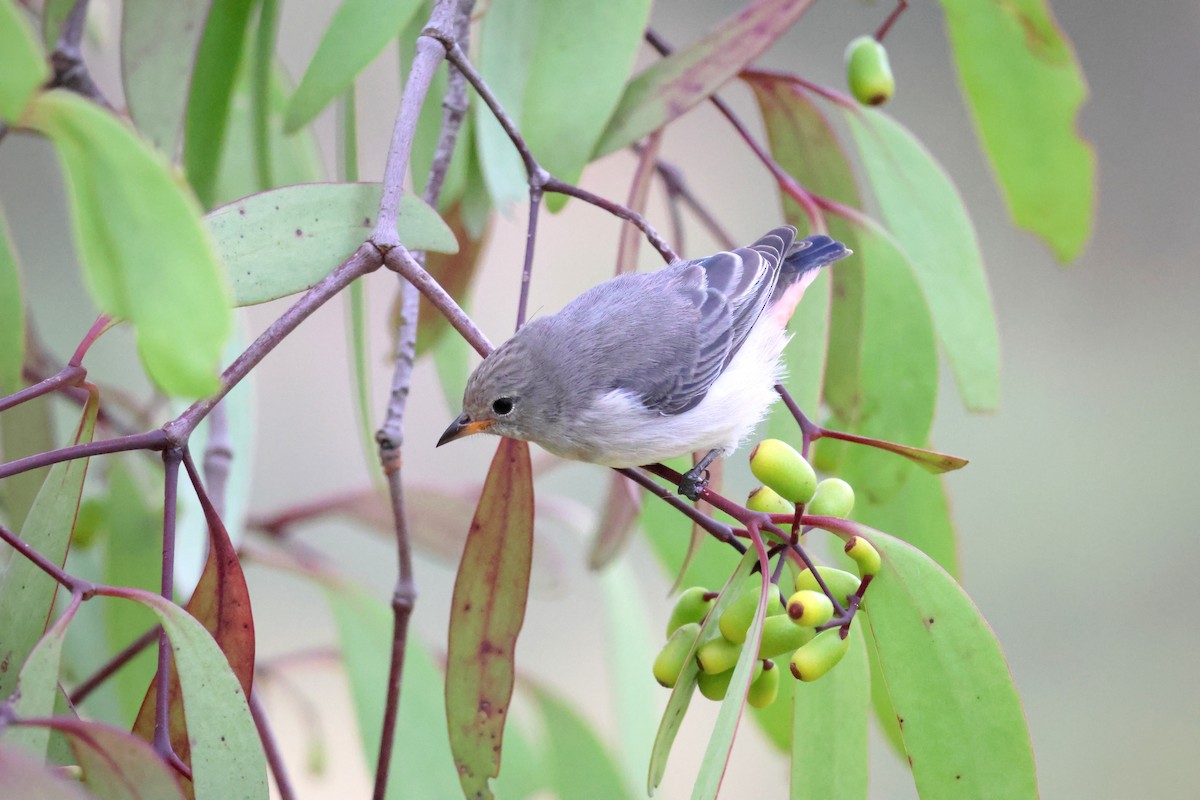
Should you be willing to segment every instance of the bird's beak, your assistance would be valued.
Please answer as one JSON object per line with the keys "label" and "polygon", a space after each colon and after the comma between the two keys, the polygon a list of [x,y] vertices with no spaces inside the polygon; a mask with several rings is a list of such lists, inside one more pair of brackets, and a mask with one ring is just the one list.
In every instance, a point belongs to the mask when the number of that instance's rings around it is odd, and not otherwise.
{"label": "bird's beak", "polygon": [[437,442],[438,447],[450,442],[467,436],[485,431],[493,425],[495,421],[488,419],[472,422],[467,414],[463,413],[450,424]]}

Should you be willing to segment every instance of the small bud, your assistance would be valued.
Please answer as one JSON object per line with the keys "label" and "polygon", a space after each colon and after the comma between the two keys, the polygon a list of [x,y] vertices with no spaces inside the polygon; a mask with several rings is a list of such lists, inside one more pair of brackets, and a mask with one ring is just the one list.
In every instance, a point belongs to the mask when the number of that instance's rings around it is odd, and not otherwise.
{"label": "small bud", "polygon": [[715,596],[703,587],[695,586],[685,590],[679,595],[673,608],[667,624],[666,636],[670,637],[680,626],[693,622],[701,622],[713,605]]}
{"label": "small bud", "polygon": [[[843,605],[849,602],[847,598],[857,592],[861,582],[859,578],[851,573],[825,565],[818,565],[817,569],[835,598]],[[798,574],[795,581],[795,590],[811,590],[817,592],[824,593],[811,570],[805,569]]]}
{"label": "small bud", "polygon": [[884,45],[869,35],[863,35],[853,40],[847,48],[845,55],[848,83],[854,97],[861,103],[874,106],[886,103],[895,93],[895,80]]}
{"label": "small bud", "polygon": [[831,628],[817,634],[813,639],[800,648],[793,654],[790,664],[791,672],[799,681],[813,681],[823,676],[839,662],[848,650],[849,638],[842,638],[841,628]]}
{"label": "small bud", "polygon": [[794,514],[795,510],[794,506],[769,487],[761,486],[751,491],[747,499],[746,507],[753,511],[772,514]]}
{"label": "small bud", "polygon": [[806,503],[812,498],[816,488],[816,476],[811,466],[800,453],[786,443],[776,439],[765,439],[754,448],[750,455],[750,465],[753,475],[785,499],[793,503]]}
{"label": "small bud", "polygon": [[670,688],[674,686],[690,651],[700,632],[700,623],[692,622],[681,626],[674,631],[669,639],[655,659],[653,665],[653,674],[658,683],[666,688]]}
{"label": "small bud", "polygon": [[800,627],[792,623],[786,614],[766,618],[764,623],[763,634],[758,655],[760,659],[769,659],[788,653],[808,642],[813,636],[812,628]]}
{"label": "small bud", "polygon": [[806,506],[805,513],[816,516],[828,516],[845,518],[849,517],[854,507],[855,495],[853,488],[845,481],[838,478],[829,478],[821,481],[817,486],[815,493],[811,500]]}
{"label": "small bud", "polygon": [[856,562],[862,577],[873,576],[877,574],[881,567],[881,558],[877,550],[865,539],[859,536],[849,538],[845,546],[845,553]]}
{"label": "small bud", "polygon": [[799,626],[813,628],[823,625],[832,618],[834,609],[831,600],[822,592],[805,589],[795,592],[788,601],[787,612],[792,622]]}
{"label": "small bud", "polygon": [[772,704],[777,697],[779,688],[779,675],[781,670],[777,668],[774,662],[769,659],[762,662],[762,673],[751,683],[747,696],[747,703],[756,708],[763,708]]}
{"label": "small bud", "polygon": [[702,671],[709,674],[717,674],[732,668],[736,663],[741,651],[741,644],[728,641],[722,637],[717,637],[706,642],[697,649],[696,660]]}

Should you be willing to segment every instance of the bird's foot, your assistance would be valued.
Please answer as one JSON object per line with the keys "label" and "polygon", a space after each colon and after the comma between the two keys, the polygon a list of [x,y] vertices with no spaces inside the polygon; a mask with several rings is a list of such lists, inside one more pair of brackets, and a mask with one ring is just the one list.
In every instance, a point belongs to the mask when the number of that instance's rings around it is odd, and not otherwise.
{"label": "bird's foot", "polygon": [[678,488],[678,493],[694,502],[699,500],[702,491],[707,488],[709,481],[709,473],[707,469],[702,467],[696,467],[684,474],[681,479]]}

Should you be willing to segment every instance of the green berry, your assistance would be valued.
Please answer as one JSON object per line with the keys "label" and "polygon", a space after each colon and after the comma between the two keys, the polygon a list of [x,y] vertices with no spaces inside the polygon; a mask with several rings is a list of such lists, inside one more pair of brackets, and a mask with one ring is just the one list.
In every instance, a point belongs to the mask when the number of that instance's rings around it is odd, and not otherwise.
{"label": "green berry", "polygon": [[733,674],[733,669],[731,668],[723,672],[716,674],[701,672],[698,676],[697,685],[702,695],[706,698],[713,701],[720,701],[725,697]]}
{"label": "green berry", "polygon": [[832,618],[834,609],[831,600],[822,592],[805,589],[795,592],[788,601],[787,612],[792,622],[799,626],[813,628],[823,625]]}
{"label": "green berry", "polygon": [[[861,582],[859,578],[851,573],[825,565],[818,565],[817,569],[835,598],[844,605],[848,602],[847,598],[857,592]],[[795,585],[796,591],[807,590],[823,593],[820,585],[810,570],[806,569],[797,574]]]}
{"label": "green berry", "polygon": [[881,558],[877,550],[865,539],[855,535],[849,539],[845,546],[845,553],[856,562],[862,577],[873,576],[877,574],[881,567]]}
{"label": "green berry", "polygon": [[802,681],[813,681],[823,676],[838,663],[848,650],[849,642],[848,636],[844,639],[840,628],[831,628],[817,634],[813,639],[801,647],[793,654],[790,665],[793,676]]}
{"label": "green berry", "polygon": [[722,637],[717,637],[706,642],[696,650],[696,660],[702,671],[709,674],[717,674],[732,668],[736,663],[740,655],[742,644],[732,642]]}
{"label": "green berry", "polygon": [[[746,588],[730,605],[725,608],[718,620],[718,626],[723,637],[731,642],[740,643],[745,641],[747,632],[756,612],[761,588],[761,578],[755,574],[747,582]],[[785,609],[775,587],[771,585],[767,605],[767,616],[784,613]]]}
{"label": "green berry", "polygon": [[669,638],[679,627],[692,622],[701,622],[712,606],[716,596],[703,587],[696,586],[684,590],[677,599],[668,621],[666,634]]}
{"label": "green berry", "polygon": [[766,618],[764,623],[763,634],[758,655],[760,659],[769,659],[788,653],[803,645],[813,637],[813,628],[800,627],[792,623],[789,617],[785,614]]}
{"label": "green berry", "polygon": [[794,505],[786,500],[773,490],[765,486],[761,486],[751,491],[747,499],[746,507],[753,511],[772,514],[794,514],[795,510]]}
{"label": "green berry", "polygon": [[799,504],[808,502],[813,497],[817,482],[814,470],[799,452],[783,441],[776,439],[767,439],[760,442],[750,454],[750,467],[755,477],[788,501]]}
{"label": "green berry", "polygon": [[811,500],[806,506],[805,513],[809,515],[848,518],[853,509],[855,500],[855,493],[850,484],[840,478],[828,478],[817,484],[814,495]]}
{"label": "green berry", "polygon": [[847,48],[845,55],[848,83],[852,93],[857,100],[865,105],[880,105],[891,99],[895,91],[895,79],[890,66],[887,52],[882,43],[867,34],[853,40]]}
{"label": "green berry", "polygon": [[751,683],[747,696],[747,703],[756,708],[763,708],[772,704],[777,697],[779,688],[779,675],[781,671],[772,660],[766,660],[762,662],[762,673]]}
{"label": "green berry", "polygon": [[674,631],[654,661],[653,666],[653,675],[660,685],[669,688],[673,687],[676,682],[688,655],[700,632],[700,623],[692,622],[681,626]]}

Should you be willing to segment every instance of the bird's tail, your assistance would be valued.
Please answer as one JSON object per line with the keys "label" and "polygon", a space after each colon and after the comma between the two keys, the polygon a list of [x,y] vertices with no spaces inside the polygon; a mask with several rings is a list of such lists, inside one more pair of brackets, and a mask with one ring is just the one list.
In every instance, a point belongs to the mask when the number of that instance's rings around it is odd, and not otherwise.
{"label": "bird's tail", "polygon": [[768,312],[784,326],[803,296],[805,290],[818,275],[820,269],[852,254],[844,244],[824,235],[813,235],[797,242],[790,248],[781,268],[777,283],[768,306]]}

